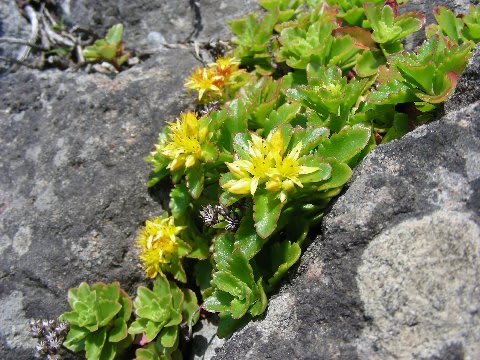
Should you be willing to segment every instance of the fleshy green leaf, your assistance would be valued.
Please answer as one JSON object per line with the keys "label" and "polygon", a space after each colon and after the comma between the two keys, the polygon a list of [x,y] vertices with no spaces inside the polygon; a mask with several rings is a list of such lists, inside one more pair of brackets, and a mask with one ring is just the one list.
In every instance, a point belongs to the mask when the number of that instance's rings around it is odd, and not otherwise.
{"label": "fleshy green leaf", "polygon": [[131,334],[140,334],[146,332],[146,329],[149,322],[149,320],[144,318],[139,318],[130,325],[128,329],[128,333]]}
{"label": "fleshy green leaf", "polygon": [[85,346],[86,358],[89,360],[99,360],[103,348],[106,340],[106,328],[102,328],[97,331],[88,335],[85,340]]}
{"label": "fleshy green leaf", "polygon": [[115,358],[116,352],[116,347],[115,345],[108,342],[106,342],[103,347],[102,350],[100,357],[100,360],[112,360]]}
{"label": "fleshy green leaf", "polygon": [[113,26],[109,29],[105,38],[105,39],[109,44],[116,45],[120,43],[122,39],[123,33],[124,27],[123,29],[123,24],[120,23]]}
{"label": "fleshy green leaf", "polygon": [[245,283],[236,278],[235,276],[228,272],[223,271],[219,271],[213,274],[212,280],[212,284],[220,290],[228,293],[237,298],[243,299],[247,296],[248,288]]}
{"label": "fleshy green leaf", "polygon": [[296,243],[291,244],[289,241],[282,241],[284,242],[274,244],[271,251],[272,265],[273,270],[275,271],[273,276],[268,280],[269,286],[272,287],[276,285],[279,281],[285,274],[291,266],[297,262],[300,257],[301,253],[300,246]]}
{"label": "fleshy green leaf", "polygon": [[347,127],[338,133],[333,135],[329,140],[322,143],[318,148],[317,155],[327,158],[334,158],[341,162],[346,162],[358,154],[367,144],[370,138],[370,129],[362,125],[356,125],[353,127]]}
{"label": "fleshy green leaf", "polygon": [[271,192],[264,190],[258,190],[254,196],[254,218],[256,231],[261,238],[265,239],[273,233],[276,227],[276,224],[284,205],[281,201],[277,193]]}
{"label": "fleshy green leaf", "polygon": [[174,346],[177,340],[178,336],[178,331],[179,327],[177,326],[170,326],[172,327],[167,327],[163,329],[159,336],[161,344],[166,348],[169,348]]}
{"label": "fleshy green leaf", "polygon": [[63,346],[72,351],[76,352],[84,349],[84,344],[83,340],[91,333],[86,329],[75,325],[71,325],[68,333],[63,344]]}
{"label": "fleshy green leaf", "polygon": [[229,311],[231,303],[234,299],[234,297],[228,293],[218,290],[216,290],[204,301],[203,306],[207,311],[214,312],[220,312],[220,313],[224,312]]}
{"label": "fleshy green leaf", "polygon": [[250,208],[248,208],[242,219],[239,227],[235,234],[235,242],[234,246],[240,250],[248,260],[249,259],[253,258],[261,249],[265,241],[258,235],[255,229],[255,224],[253,218],[253,210]]}
{"label": "fleshy green leaf", "polygon": [[108,335],[108,341],[116,343],[124,339],[128,334],[127,328],[127,324],[125,322],[122,318],[118,318],[114,320],[112,329],[109,330]]}
{"label": "fleshy green leaf", "polygon": [[190,196],[187,187],[182,183],[175,186],[170,193],[170,200],[169,204],[170,210],[174,218],[178,219],[186,214],[187,209],[191,202]]}
{"label": "fleshy green leaf", "polygon": [[184,296],[184,300],[182,314],[183,320],[187,322],[190,325],[194,325],[198,321],[199,317],[199,313],[198,309],[199,309],[197,297],[193,291],[189,289],[183,289]]}
{"label": "fleshy green leaf", "polygon": [[122,306],[117,302],[105,301],[102,300],[97,302],[96,309],[98,325],[100,327],[107,325],[115,316],[121,309]]}
{"label": "fleshy green leaf", "polygon": [[186,170],[186,178],[188,190],[193,199],[198,199],[203,191],[204,177],[204,171],[203,166],[197,163],[195,165],[187,169]]}

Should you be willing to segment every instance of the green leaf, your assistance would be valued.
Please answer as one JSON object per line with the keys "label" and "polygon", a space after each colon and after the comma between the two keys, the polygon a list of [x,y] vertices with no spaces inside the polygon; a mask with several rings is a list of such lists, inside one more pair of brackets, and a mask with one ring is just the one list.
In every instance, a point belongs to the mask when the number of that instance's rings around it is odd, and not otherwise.
{"label": "green leaf", "polygon": [[100,356],[100,360],[112,360],[115,358],[116,352],[116,345],[106,342],[103,347]]}
{"label": "green leaf", "polygon": [[123,289],[120,289],[120,293],[119,300],[118,300],[122,307],[121,311],[116,315],[121,318],[126,322],[128,322],[131,316],[132,312],[132,302],[130,298],[127,294]]}
{"label": "green leaf", "polygon": [[276,243],[271,247],[272,269],[274,270],[274,274],[268,281],[269,286],[272,287],[276,285],[279,281],[285,274],[291,266],[295,264],[300,258],[301,252],[300,246],[296,243],[291,244],[290,241],[287,240],[280,243]]}
{"label": "green leaf", "polygon": [[437,22],[442,30],[446,35],[457,43],[461,42],[460,41],[460,33],[463,27],[463,23],[458,19],[457,19],[455,15],[452,11],[448,9],[443,6],[437,6],[433,11],[434,16]]}
{"label": "green leaf", "polygon": [[397,80],[393,80],[384,85],[380,85],[377,89],[371,92],[367,98],[367,101],[376,104],[394,104],[412,102],[416,100],[416,99],[411,88],[406,84]]}
{"label": "green leaf", "polygon": [[277,109],[272,111],[267,118],[264,123],[264,136],[267,136],[270,132],[272,130],[276,127],[285,124],[290,123],[292,119],[294,119],[301,107],[301,103],[286,103],[282,105]]}
{"label": "green leaf", "polygon": [[275,193],[264,190],[258,190],[254,196],[254,216],[255,226],[257,233],[261,238],[265,239],[273,233],[277,225],[277,222],[284,204],[280,200],[278,193]]}
{"label": "green leaf", "polygon": [[406,134],[409,130],[408,117],[406,114],[398,113],[396,114],[395,115],[394,120],[392,126],[387,132],[383,138],[381,143],[385,143],[395,139],[397,139],[401,137]]}
{"label": "green leaf", "polygon": [[220,320],[217,332],[217,336],[220,338],[224,338],[228,336],[241,327],[247,324],[250,319],[250,316],[245,316],[240,319],[233,319],[230,314],[226,313],[219,313]]}
{"label": "green leaf", "polygon": [[377,74],[378,68],[381,64],[382,65],[386,64],[386,60],[384,56],[379,52],[375,52],[371,50],[367,50],[361,55],[357,58],[356,69],[358,76],[363,77],[367,77],[372,76]]}
{"label": "green leaf", "polygon": [[109,330],[108,337],[108,341],[111,342],[115,343],[120,341],[124,339],[128,335],[127,326],[126,322],[121,318],[118,318],[114,320],[113,324],[113,328]]}
{"label": "green leaf", "polygon": [[313,167],[318,167],[318,170],[312,173],[298,176],[301,184],[314,183],[326,180],[331,176],[332,169],[330,164],[329,164],[323,159],[315,155],[311,155],[313,156],[308,156],[303,158],[301,164],[306,166]]}
{"label": "green leaf", "polygon": [[106,328],[102,328],[97,331],[88,335],[85,340],[85,346],[86,358],[89,360],[100,360],[100,356],[106,340]]}
{"label": "green leaf", "polygon": [[176,219],[178,219],[186,215],[187,209],[191,205],[191,200],[190,195],[186,186],[184,183],[179,183],[173,188],[170,193],[170,198],[169,207],[173,217]]}
{"label": "green leaf", "polygon": [[96,283],[91,286],[91,290],[96,292],[97,296],[97,300],[108,300],[113,302],[117,301],[120,295],[120,286],[118,282],[113,282],[115,283],[108,284],[100,283]]}
{"label": "green leaf", "polygon": [[115,45],[119,44],[122,40],[123,32],[124,29],[122,24],[120,23],[113,26],[109,29],[105,38],[106,41],[110,44]]}
{"label": "green leaf", "polygon": [[350,178],[352,174],[352,171],[348,165],[344,163],[342,163],[335,159],[329,159],[328,162],[332,168],[332,173],[330,178],[316,188],[319,191],[324,191],[342,187]]}
{"label": "green leaf", "polygon": [[149,321],[147,324],[145,334],[147,341],[149,342],[153,341],[158,334],[162,329],[163,327],[163,323],[153,322],[155,321]]}
{"label": "green leaf", "polygon": [[59,319],[62,321],[68,321],[70,324],[75,325],[81,325],[79,324],[80,320],[78,314],[76,311],[71,311],[73,312],[66,312],[61,315]]}
{"label": "green leaf", "polygon": [[234,240],[232,233],[227,233],[216,236],[213,241],[214,246],[214,250],[213,257],[216,264],[218,270],[226,269],[228,266],[228,261],[230,258],[233,251],[234,247],[233,248]]}
{"label": "green leaf", "polygon": [[223,271],[219,271],[214,273],[212,279],[212,284],[220,290],[228,293],[237,298],[245,299],[249,290],[245,283],[236,278],[235,276],[228,272]]}
{"label": "green leaf", "polygon": [[192,325],[196,324],[198,320],[200,315],[198,302],[197,298],[195,294],[192,290],[188,289],[182,289],[184,295],[184,299],[182,313],[183,320],[187,322],[187,324]]}
{"label": "green leaf", "polygon": [[149,322],[149,320],[144,318],[139,318],[130,325],[128,329],[128,333],[131,334],[140,334],[146,332],[146,329]]}
{"label": "green leaf", "polygon": [[235,153],[242,159],[247,159],[250,157],[249,150],[249,143],[248,143],[251,139],[250,135],[246,133],[240,133],[236,134],[234,139],[233,146]]}
{"label": "green leaf", "polygon": [[227,262],[226,270],[251,288],[254,284],[254,277],[252,268],[248,260],[242,252],[235,250],[231,255]]}
{"label": "green leaf", "polygon": [[249,207],[246,211],[242,219],[239,227],[235,234],[235,241],[234,246],[242,252],[247,259],[253,258],[261,249],[265,241],[258,235],[255,229],[254,225],[253,214],[253,210]]}
{"label": "green leaf", "polygon": [[262,314],[266,309],[268,302],[268,300],[262,284],[262,280],[261,278],[257,281],[256,288],[256,300],[254,304],[250,307],[249,312],[252,316],[257,316]]}
{"label": "green leaf", "polygon": [[186,179],[188,190],[193,199],[198,199],[203,191],[204,177],[204,170],[202,165],[197,162],[194,166],[186,169]]}
{"label": "green leaf", "polygon": [[237,133],[245,133],[248,129],[247,122],[247,113],[243,101],[239,99],[234,99],[230,104],[227,109],[227,113],[223,122],[218,143],[222,145],[224,149],[230,152],[233,150],[232,145],[234,139]]}
{"label": "green leaf", "polygon": [[93,304],[95,300],[95,294],[90,291],[90,288],[86,282],[82,282],[79,286],[80,287],[76,288],[69,289],[68,294],[68,302],[72,309],[74,308],[74,304],[79,301],[83,302],[87,302],[91,304]]}
{"label": "green leaf", "polygon": [[63,346],[70,350],[75,352],[83,350],[84,345],[83,341],[86,337],[86,336],[90,334],[90,331],[84,328],[74,325],[70,325],[70,328],[63,344]]}
{"label": "green leaf", "polygon": [[211,162],[216,161],[219,155],[219,152],[217,148],[214,144],[210,143],[205,143],[201,145],[202,153],[205,162]]}
{"label": "green leaf", "polygon": [[106,326],[115,316],[121,309],[123,307],[117,302],[101,300],[97,302],[96,309],[97,322],[99,327]]}
{"label": "green leaf", "polygon": [[370,138],[370,129],[362,125],[358,124],[353,127],[346,127],[337,134],[333,134],[329,140],[324,142],[319,146],[316,155],[328,158],[334,158],[341,162],[346,162],[358,154],[367,144]]}
{"label": "green leaf", "polygon": [[235,297],[230,294],[216,289],[203,303],[203,308],[208,311],[213,312],[224,312],[229,311],[231,304]]}
{"label": "green leaf", "polygon": [[231,303],[231,310],[230,314],[233,319],[239,319],[244,316],[247,312],[250,306],[250,298],[241,299],[237,298],[235,298]]}
{"label": "green leaf", "polygon": [[172,327],[167,327],[163,329],[159,336],[161,344],[166,348],[170,348],[174,346],[177,341],[178,336],[179,332],[179,327],[177,326],[170,326]]}
{"label": "green leaf", "polygon": [[152,171],[149,175],[149,179],[147,183],[147,187],[152,187],[169,174],[169,170],[165,168],[163,168],[157,171]]}

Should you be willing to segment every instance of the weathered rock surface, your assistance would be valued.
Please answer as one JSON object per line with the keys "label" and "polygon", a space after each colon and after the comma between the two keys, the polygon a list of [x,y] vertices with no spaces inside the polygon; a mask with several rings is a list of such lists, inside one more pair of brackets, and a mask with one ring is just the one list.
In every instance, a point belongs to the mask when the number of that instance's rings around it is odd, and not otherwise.
{"label": "weathered rock surface", "polygon": [[120,281],[121,285],[131,293],[143,277],[137,265],[133,242],[137,229],[145,219],[161,211],[160,205],[153,201],[144,185],[149,168],[142,158],[150,151],[164,120],[173,120],[190,102],[182,88],[183,78],[197,62],[188,50],[165,52],[137,67],[122,73],[111,79],[104,75],[74,73],[23,71],[0,78],[0,134],[0,152],[2,156],[0,167],[0,257],[0,297],[2,304],[15,306],[2,306],[0,342],[0,359],[32,359],[32,340],[28,341],[25,319],[37,317],[55,317],[66,310],[66,291],[84,281]]}
{"label": "weathered rock surface", "polygon": [[[5,0],[0,2],[0,37],[11,37],[28,40],[30,34],[30,25],[20,14],[17,10],[14,0]],[[0,43],[0,56],[5,57],[17,57],[20,47],[21,46],[6,43]]]}
{"label": "weathered rock surface", "polygon": [[119,1],[113,0],[105,1],[85,0],[77,1],[63,1],[63,10],[72,23],[84,24],[95,28],[101,35],[112,25],[120,22],[125,25],[125,38],[127,47],[137,49],[149,47],[158,47],[165,43],[183,43],[194,40],[207,41],[214,39],[230,39],[230,34],[225,21],[229,19],[241,17],[244,13],[258,9],[257,0],[230,1],[224,0],[203,0],[199,1],[189,0],[166,1],[162,0]]}
{"label": "weathered rock surface", "polygon": [[[338,199],[326,216],[321,233],[305,252],[296,271],[271,300],[265,317],[251,323],[230,338],[217,352],[215,359],[394,359],[477,359],[480,355],[480,203],[480,102],[474,95],[479,87],[469,87],[473,78],[478,78],[479,46],[465,75],[460,80],[458,94],[445,107],[451,111],[440,120],[417,129],[403,138],[375,149],[355,171],[347,190]],[[468,105],[468,99],[478,100]]]}

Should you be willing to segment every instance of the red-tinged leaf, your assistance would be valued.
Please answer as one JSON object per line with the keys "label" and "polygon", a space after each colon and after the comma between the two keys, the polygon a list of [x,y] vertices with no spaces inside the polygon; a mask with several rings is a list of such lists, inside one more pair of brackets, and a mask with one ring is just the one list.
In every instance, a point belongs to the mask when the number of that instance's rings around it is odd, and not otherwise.
{"label": "red-tinged leaf", "polygon": [[377,44],[372,38],[371,32],[366,29],[356,26],[350,27],[341,27],[334,30],[332,34],[336,37],[341,36],[349,35],[354,41],[354,46],[355,46],[361,49],[377,49]]}

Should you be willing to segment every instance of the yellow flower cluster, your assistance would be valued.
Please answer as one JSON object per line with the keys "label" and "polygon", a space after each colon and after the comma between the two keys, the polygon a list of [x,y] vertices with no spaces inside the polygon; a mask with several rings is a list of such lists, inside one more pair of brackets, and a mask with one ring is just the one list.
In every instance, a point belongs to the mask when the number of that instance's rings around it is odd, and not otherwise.
{"label": "yellow flower cluster", "polygon": [[154,152],[150,155],[154,156],[156,152],[171,160],[167,168],[173,171],[177,170],[183,167],[188,168],[196,164],[197,161],[203,161],[202,145],[206,140],[208,133],[208,126],[201,126],[196,114],[192,112],[182,113],[180,118],[177,118],[177,122],[168,122],[168,136],[160,144],[156,144]]}
{"label": "yellow flower cluster", "polygon": [[163,273],[162,266],[171,262],[172,257],[177,251],[178,245],[183,242],[176,236],[184,227],[175,226],[173,217],[162,218],[158,217],[146,221],[145,226],[140,229],[136,241],[137,245],[140,250],[140,258],[147,277],[154,278],[159,274]]}
{"label": "yellow flower cluster", "polygon": [[221,97],[223,88],[231,83],[232,78],[241,72],[239,69],[240,61],[232,57],[225,57],[223,58],[218,58],[216,62],[207,64],[207,68],[197,68],[190,77],[188,77],[185,83],[185,87],[199,92],[198,99],[200,101],[205,94],[209,98]]}
{"label": "yellow flower cluster", "polygon": [[317,167],[309,167],[300,165],[299,158],[303,143],[299,142],[287,155],[282,133],[279,128],[269,134],[267,139],[263,139],[256,134],[252,134],[249,142],[248,159],[240,159],[226,165],[235,178],[225,183],[222,187],[230,192],[234,194],[246,195],[249,194],[254,195],[259,185],[265,183],[265,190],[273,192],[278,192],[281,201],[285,202],[287,198],[287,193],[292,190],[295,186],[304,187],[299,178],[299,175],[310,174],[320,169]]}

